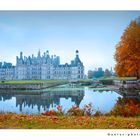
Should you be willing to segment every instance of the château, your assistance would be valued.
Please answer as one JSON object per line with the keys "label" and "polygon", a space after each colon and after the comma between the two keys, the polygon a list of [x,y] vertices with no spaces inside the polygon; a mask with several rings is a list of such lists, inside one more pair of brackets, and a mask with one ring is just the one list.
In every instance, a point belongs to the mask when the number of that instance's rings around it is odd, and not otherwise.
{"label": "ch\u00e2teau", "polygon": [[24,53],[20,52],[20,56],[17,56],[16,59],[16,66],[13,66],[12,63],[8,63],[4,62],[5,63],[0,62],[0,79],[3,80],[36,80],[43,79],[41,80],[56,79],[63,79],[67,80],[82,79],[84,78],[84,66],[79,57],[79,52],[80,51],[76,50],[76,55],[74,59],[75,60],[72,60],[70,64],[66,63],[67,64],[60,64],[60,57],[55,55],[50,55],[48,50],[41,55],[40,49],[36,57],[32,54],[32,56],[23,56],[23,54]]}

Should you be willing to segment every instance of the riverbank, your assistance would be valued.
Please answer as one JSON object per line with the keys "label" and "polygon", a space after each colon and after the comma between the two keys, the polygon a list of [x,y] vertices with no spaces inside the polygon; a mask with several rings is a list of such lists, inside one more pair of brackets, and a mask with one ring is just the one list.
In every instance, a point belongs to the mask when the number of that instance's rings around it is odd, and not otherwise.
{"label": "riverbank", "polygon": [[11,81],[6,80],[4,81],[0,81],[0,89],[3,90],[16,90],[14,89],[19,90],[38,90],[47,88],[60,85],[66,84],[68,82],[65,80],[9,80]]}
{"label": "riverbank", "polygon": [[20,129],[140,129],[140,117],[125,117],[103,116],[94,117],[82,116],[52,116],[34,115],[27,115],[19,114],[21,115],[10,113],[0,113],[0,128],[3,129],[8,129],[6,128],[13,129],[17,128]]}

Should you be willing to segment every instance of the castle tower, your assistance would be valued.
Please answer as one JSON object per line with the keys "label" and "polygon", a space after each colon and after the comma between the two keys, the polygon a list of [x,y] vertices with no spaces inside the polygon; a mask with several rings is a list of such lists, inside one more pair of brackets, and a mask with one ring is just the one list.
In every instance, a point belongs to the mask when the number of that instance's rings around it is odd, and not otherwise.
{"label": "castle tower", "polygon": [[38,52],[38,57],[41,57],[40,48]]}
{"label": "castle tower", "polygon": [[76,50],[76,57],[79,57],[79,52],[80,51]]}
{"label": "castle tower", "polygon": [[18,64],[18,60],[19,60],[18,56],[16,56],[16,66]]}
{"label": "castle tower", "polygon": [[49,51],[47,49],[46,53],[47,57],[49,55]]}
{"label": "castle tower", "polygon": [[23,54],[24,53],[20,52],[20,59],[23,59]]}

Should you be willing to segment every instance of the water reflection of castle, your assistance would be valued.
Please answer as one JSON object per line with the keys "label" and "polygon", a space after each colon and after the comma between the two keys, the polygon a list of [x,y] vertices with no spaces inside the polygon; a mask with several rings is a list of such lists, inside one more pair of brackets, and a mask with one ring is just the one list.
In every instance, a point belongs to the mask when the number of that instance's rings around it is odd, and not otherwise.
{"label": "water reflection of castle", "polygon": [[42,107],[44,110],[48,110],[51,107],[56,107],[54,106],[60,105],[60,99],[63,98],[68,99],[70,98],[73,103],[78,106],[82,100],[84,96],[84,90],[77,90],[73,91],[71,90],[67,90],[65,91],[51,91],[44,93],[36,93],[38,94],[30,93],[18,94],[13,92],[11,93],[5,94],[5,93],[0,91],[0,101],[2,100],[4,101],[12,99],[12,97],[15,97],[16,99],[16,107],[19,106],[19,109],[21,112],[24,107],[28,107],[33,109],[37,106],[39,112]]}

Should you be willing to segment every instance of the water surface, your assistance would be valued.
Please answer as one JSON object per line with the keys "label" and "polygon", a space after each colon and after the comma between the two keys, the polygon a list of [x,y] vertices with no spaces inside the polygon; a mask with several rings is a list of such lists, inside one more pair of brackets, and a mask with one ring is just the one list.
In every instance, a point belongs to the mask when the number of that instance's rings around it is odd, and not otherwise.
{"label": "water surface", "polygon": [[41,92],[37,91],[37,93],[32,91],[25,91],[27,92],[21,91],[0,91],[0,111],[3,112],[11,112],[22,113],[26,113],[30,114],[39,113],[50,110],[51,109],[56,109],[58,105],[62,105],[63,106],[63,110],[66,111],[74,105],[81,107],[84,107],[85,104],[92,103],[94,111],[100,110],[104,113],[109,112],[114,106],[118,98],[122,96],[113,91],[93,91],[93,89],[86,87],[72,87],[68,85],[64,85],[62,86],[55,87],[47,89],[46,89]]}

